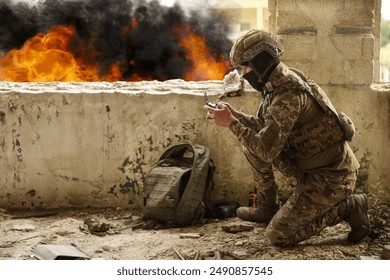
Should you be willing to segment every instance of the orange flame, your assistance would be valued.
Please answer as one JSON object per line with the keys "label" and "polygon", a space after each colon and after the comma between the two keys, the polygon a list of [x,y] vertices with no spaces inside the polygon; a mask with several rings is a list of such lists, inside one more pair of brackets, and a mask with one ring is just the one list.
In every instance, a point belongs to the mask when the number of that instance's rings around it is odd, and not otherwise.
{"label": "orange flame", "polygon": [[69,51],[70,41],[74,34],[75,30],[71,27],[58,26],[52,28],[48,34],[39,33],[31,39],[25,42],[22,48],[12,50],[3,57],[0,61],[0,80],[23,82],[27,81],[31,82],[44,81],[42,82],[59,81],[87,81],[94,80],[97,75],[97,71],[93,68],[80,65],[78,61],[73,56]]}
{"label": "orange flame", "polygon": [[208,48],[204,37],[198,34],[195,30],[185,24],[184,26],[177,26],[172,30],[176,34],[180,32],[179,46],[183,48],[186,52],[185,57],[192,64],[188,66],[187,72],[185,73],[184,80],[188,81],[193,80],[193,81],[206,80],[219,80],[223,79],[225,74],[231,69],[229,62],[224,58],[223,54],[218,54],[215,50]]}
{"label": "orange flame", "polygon": [[[30,39],[19,49],[14,49],[9,52],[0,59],[0,80],[6,81],[23,82],[49,82],[56,81],[65,82],[72,81],[79,82],[86,81],[90,82],[95,81],[104,81],[113,82],[125,79],[121,71],[121,65],[125,62],[119,62],[111,67],[103,77],[99,72],[99,66],[96,58],[99,54],[88,49],[88,46],[93,43],[93,39],[87,42],[82,41],[83,49],[78,51],[77,58],[73,55],[70,49],[71,42],[75,35],[75,28],[67,26],[55,26],[46,34],[40,33]],[[179,45],[185,52],[185,57],[189,62],[186,72],[183,78],[188,81],[193,80],[223,79],[226,72],[231,68],[229,63],[225,60],[223,55],[214,50],[207,47],[204,37],[200,36],[196,31],[187,26],[174,26],[173,33],[177,40]],[[151,74],[145,73],[135,73],[124,80],[133,81],[151,80],[155,79]],[[122,39],[126,38],[133,28],[137,26],[138,22],[134,18],[123,31],[121,35]],[[136,62],[132,60],[127,62],[130,68],[135,67]]]}

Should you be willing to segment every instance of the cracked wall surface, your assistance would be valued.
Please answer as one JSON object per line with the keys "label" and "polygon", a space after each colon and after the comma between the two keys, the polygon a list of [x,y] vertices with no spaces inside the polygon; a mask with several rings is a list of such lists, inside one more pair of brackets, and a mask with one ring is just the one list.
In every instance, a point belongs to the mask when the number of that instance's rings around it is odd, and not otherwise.
{"label": "cracked wall surface", "polygon": [[[147,172],[163,151],[172,145],[182,143],[187,140],[209,146],[218,169],[220,188],[216,191],[219,199],[228,200],[246,196],[240,187],[240,173],[245,165],[238,146],[233,146],[237,153],[231,154],[232,136],[230,132],[214,126],[205,117],[203,92],[207,89],[211,100],[224,91],[221,81],[197,82],[185,82],[181,80],[172,80],[166,82],[108,83],[0,83],[0,110],[1,114],[0,129],[0,165],[1,169],[0,186],[0,207],[22,208],[27,207],[93,207],[142,205],[143,181]],[[242,105],[247,102],[254,108],[259,95],[253,94],[236,100]]]}
{"label": "cracked wall surface", "polygon": [[[216,167],[215,188],[212,194],[214,202],[238,201],[245,204],[248,192],[253,190],[254,184],[241,147],[228,129],[217,127],[205,118],[203,91],[208,90],[211,102],[223,91],[222,81],[186,82],[179,79],[165,82],[114,83],[0,83],[0,207],[7,208],[114,207],[142,206],[143,178],[165,149],[188,140],[208,146]],[[360,162],[364,161],[369,175],[365,183],[378,185],[379,180],[385,187],[390,184],[388,158],[390,154],[389,137],[390,133],[389,102],[388,94],[390,89],[373,87],[328,85],[323,87],[339,110],[346,112],[354,121],[357,128],[357,136],[351,144]],[[261,96],[246,84],[241,96],[225,99],[236,108],[254,115]]]}

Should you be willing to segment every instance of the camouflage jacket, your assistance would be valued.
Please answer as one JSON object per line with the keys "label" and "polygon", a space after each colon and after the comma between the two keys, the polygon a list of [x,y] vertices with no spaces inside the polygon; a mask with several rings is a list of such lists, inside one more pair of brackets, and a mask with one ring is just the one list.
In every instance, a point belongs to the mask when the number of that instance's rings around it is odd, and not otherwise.
{"label": "camouflage jacket", "polygon": [[352,172],[358,169],[359,165],[351,149],[342,136],[342,130],[338,124],[336,115],[332,113],[334,108],[329,99],[317,85],[312,83],[323,94],[316,100],[304,76],[300,75],[298,71],[293,71],[281,62],[273,71],[268,81],[271,86],[264,90],[261,103],[256,116],[247,115],[242,113],[241,117],[230,124],[230,130],[235,134],[242,145],[265,162],[271,163],[286,175],[292,175],[298,170],[302,172],[337,171],[347,171]]}

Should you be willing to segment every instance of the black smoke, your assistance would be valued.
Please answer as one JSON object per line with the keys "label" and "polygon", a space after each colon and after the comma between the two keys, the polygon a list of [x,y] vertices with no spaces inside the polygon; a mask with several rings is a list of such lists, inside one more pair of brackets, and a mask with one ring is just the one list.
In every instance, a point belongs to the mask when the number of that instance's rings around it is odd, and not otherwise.
{"label": "black smoke", "polygon": [[[76,32],[71,44],[71,51],[75,57],[89,58],[88,53],[98,53],[93,58],[99,64],[99,70],[102,75],[114,64],[119,64],[124,79],[135,73],[145,76],[149,75],[155,79],[162,80],[182,78],[186,68],[189,62],[185,58],[185,52],[177,45],[177,38],[172,37],[172,27],[178,24],[186,24],[197,31],[197,33],[205,37],[207,46],[216,50],[216,56],[223,54],[227,60],[232,43],[227,37],[226,23],[224,18],[214,13],[207,15],[193,11],[188,15],[178,4],[171,7],[162,6],[157,0],[149,2],[142,0],[86,0],[82,1],[68,0],[45,0],[36,5],[31,5],[19,2],[15,3],[9,0],[0,0],[0,50],[5,53],[12,49],[21,47],[26,40],[41,32],[47,33],[53,26],[62,25],[70,25],[75,27]],[[134,19],[138,24],[132,31],[126,32],[129,25]],[[130,66],[129,61],[134,61]]]}

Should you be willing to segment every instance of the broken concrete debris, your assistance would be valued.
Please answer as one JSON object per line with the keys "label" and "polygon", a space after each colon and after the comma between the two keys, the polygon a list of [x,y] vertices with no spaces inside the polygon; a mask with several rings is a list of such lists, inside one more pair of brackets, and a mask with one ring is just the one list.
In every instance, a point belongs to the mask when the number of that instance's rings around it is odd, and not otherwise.
{"label": "broken concrete debris", "polygon": [[[116,233],[112,231],[113,227],[108,221],[104,220],[100,220],[100,221],[94,218],[88,217],[90,218],[85,219],[84,223],[87,227],[89,232],[92,234],[98,235],[100,236],[104,236],[107,234],[111,234]],[[83,230],[85,230],[85,228],[80,229]]]}
{"label": "broken concrete debris", "polygon": [[222,260],[222,256],[220,251],[216,250],[212,251],[210,251],[205,253],[204,255],[204,259],[207,260]]}
{"label": "broken concrete debris", "polygon": [[[271,246],[265,236],[265,230],[264,225],[241,221],[237,217],[221,220],[217,224],[208,223],[185,227],[162,227],[158,230],[142,230],[144,222],[141,215],[137,216],[129,213],[140,213],[135,210],[91,209],[83,210],[76,209],[51,216],[26,219],[19,212],[16,218],[8,218],[0,222],[0,259],[36,259],[34,248],[38,245],[67,244],[77,243],[77,247],[84,251],[94,259],[100,258],[105,259],[181,259],[171,246],[186,260],[208,260],[283,259],[361,259],[382,260],[388,258],[390,242],[386,239],[364,240],[362,244],[351,245],[344,242],[345,234],[349,230],[349,226],[343,223],[334,228],[330,228],[325,234],[332,242],[325,243],[317,243],[325,237],[314,238],[302,246],[295,248],[282,249]],[[92,234],[88,226],[93,230],[109,230],[102,233],[105,237],[98,234]],[[107,235],[110,230],[120,234],[113,236]],[[332,240],[342,240],[340,244],[335,244]],[[35,231],[31,231],[31,225],[35,227]],[[319,244],[323,250],[317,250]]]}
{"label": "broken concrete debris", "polygon": [[36,231],[36,225],[33,221],[25,219],[21,219],[19,220],[10,220],[4,223],[4,230],[7,231],[27,232],[32,232]]}
{"label": "broken concrete debris", "polygon": [[197,233],[182,233],[181,235],[180,233],[180,238],[184,239],[186,238],[193,239],[197,239],[201,237],[201,234]]}
{"label": "broken concrete debris", "polygon": [[241,250],[236,250],[232,253],[236,256],[239,257],[246,257],[248,254],[246,250],[240,249]]}
{"label": "broken concrete debris", "polygon": [[233,223],[230,223],[226,225],[221,225],[222,230],[226,232],[232,233],[236,233],[246,231],[251,231],[254,229],[254,225],[252,223],[244,222],[237,222]]}
{"label": "broken concrete debris", "polygon": [[382,251],[381,257],[384,259],[389,260],[390,260],[390,244],[386,245],[385,245]]}

